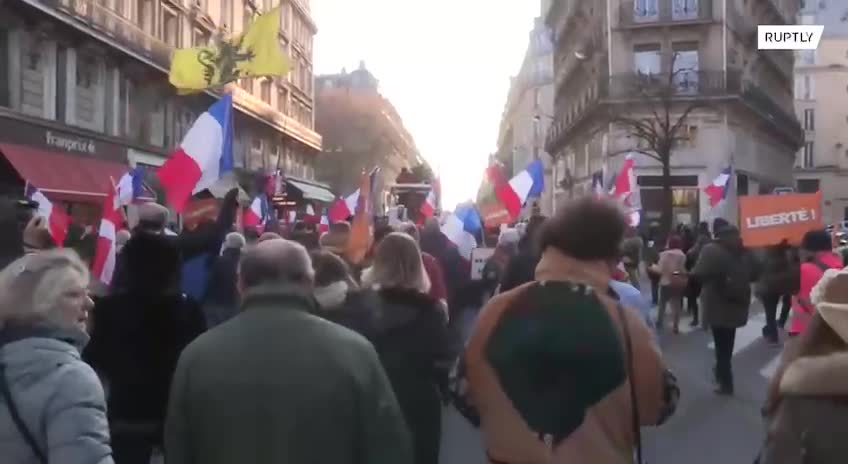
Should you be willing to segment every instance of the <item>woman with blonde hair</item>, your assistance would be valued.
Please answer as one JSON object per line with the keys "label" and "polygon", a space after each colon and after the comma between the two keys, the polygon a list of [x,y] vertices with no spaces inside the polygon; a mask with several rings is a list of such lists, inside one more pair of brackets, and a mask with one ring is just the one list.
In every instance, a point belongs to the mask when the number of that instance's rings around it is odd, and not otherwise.
{"label": "woman with blonde hair", "polygon": [[416,459],[414,464],[437,464],[441,431],[441,411],[440,388],[446,385],[448,371],[458,349],[447,327],[438,302],[429,295],[430,283],[422,263],[421,252],[415,240],[407,234],[394,232],[387,235],[376,248],[372,267],[363,271],[362,286],[375,290],[378,297],[371,315],[369,327],[362,332],[375,346],[391,382],[412,435]]}
{"label": "woman with blonde hair", "polygon": [[25,256],[13,262],[0,272],[0,425],[0,453],[4,463],[17,464],[41,463],[84,464],[107,464],[113,462],[108,429],[104,391],[94,370],[81,360],[80,351],[87,342],[86,326],[88,313],[93,304],[88,295],[89,273],[75,252],[65,249],[54,249]]}

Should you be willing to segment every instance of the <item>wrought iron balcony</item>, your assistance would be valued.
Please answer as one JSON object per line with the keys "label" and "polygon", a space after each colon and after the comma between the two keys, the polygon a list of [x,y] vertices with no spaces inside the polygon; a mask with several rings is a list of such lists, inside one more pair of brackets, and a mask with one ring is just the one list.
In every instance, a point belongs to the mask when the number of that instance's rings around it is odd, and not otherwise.
{"label": "wrought iron balcony", "polygon": [[684,99],[725,96],[729,94],[738,93],[741,86],[740,74],[734,73],[725,73],[721,71],[694,71],[685,70],[672,73],[645,74],[641,73],[630,73],[614,75],[609,78],[609,99],[613,101],[618,100],[664,99]]}
{"label": "wrought iron balcony", "polygon": [[566,111],[560,113],[549,129],[545,142],[547,152],[555,153],[575,131],[604,105],[637,105],[663,101],[714,100],[718,99],[735,100],[744,104],[771,123],[779,133],[798,146],[803,139],[804,132],[794,114],[783,107],[767,93],[749,81],[744,81],[739,71],[686,71],[672,74],[666,73],[655,74],[627,73],[599,79],[588,87],[572,104]]}
{"label": "wrought iron balcony", "polygon": [[620,5],[619,17],[621,27],[641,27],[655,25],[668,25],[678,23],[709,22],[714,20],[712,0],[640,0],[623,2]]}

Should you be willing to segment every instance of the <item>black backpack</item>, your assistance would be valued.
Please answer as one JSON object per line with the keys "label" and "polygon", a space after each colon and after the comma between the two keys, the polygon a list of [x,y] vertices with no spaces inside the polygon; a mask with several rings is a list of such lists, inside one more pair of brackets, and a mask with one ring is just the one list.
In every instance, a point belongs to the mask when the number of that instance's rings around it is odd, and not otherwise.
{"label": "black backpack", "polygon": [[747,253],[732,257],[725,276],[719,280],[719,292],[723,299],[732,304],[745,305],[749,305],[751,300],[751,269]]}

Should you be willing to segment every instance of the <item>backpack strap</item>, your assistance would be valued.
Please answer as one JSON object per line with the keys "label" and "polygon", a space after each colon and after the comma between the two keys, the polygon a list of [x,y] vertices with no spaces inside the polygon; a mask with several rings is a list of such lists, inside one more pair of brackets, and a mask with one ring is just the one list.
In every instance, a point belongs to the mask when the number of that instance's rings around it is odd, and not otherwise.
{"label": "backpack strap", "polygon": [[12,419],[20,433],[39,462],[43,464],[48,464],[46,456],[37,443],[34,437],[22,419],[16,404],[12,396],[5,373],[5,364],[0,363],[0,392],[9,410]]}
{"label": "backpack strap", "polygon": [[827,271],[828,270],[832,268],[818,259],[814,259],[813,261],[812,259],[812,264],[813,264],[817,267],[823,272]]}
{"label": "backpack strap", "polygon": [[632,342],[623,306],[618,302],[617,307],[618,314],[622,325],[622,329],[625,341],[628,378],[629,382],[632,411],[632,426],[636,444],[637,464],[643,464],[642,449],[641,422],[638,405],[635,382],[636,383],[633,359]]}

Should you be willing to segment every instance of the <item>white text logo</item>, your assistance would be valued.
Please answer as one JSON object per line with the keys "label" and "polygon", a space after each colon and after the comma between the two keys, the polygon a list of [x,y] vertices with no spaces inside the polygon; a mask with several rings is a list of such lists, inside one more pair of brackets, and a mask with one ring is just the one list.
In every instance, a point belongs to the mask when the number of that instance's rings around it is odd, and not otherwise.
{"label": "white text logo", "polygon": [[817,48],[823,32],[824,26],[820,25],[758,25],[758,49],[763,50],[814,50]]}
{"label": "white text logo", "polygon": [[755,216],[746,218],[746,225],[748,229],[752,229],[779,226],[812,221],[816,219],[816,212],[813,210],[799,210],[769,215]]}

